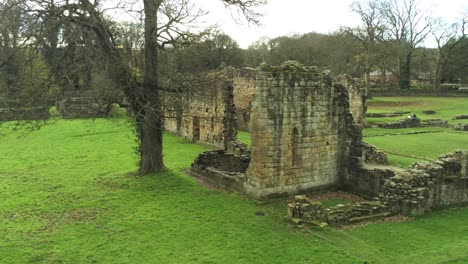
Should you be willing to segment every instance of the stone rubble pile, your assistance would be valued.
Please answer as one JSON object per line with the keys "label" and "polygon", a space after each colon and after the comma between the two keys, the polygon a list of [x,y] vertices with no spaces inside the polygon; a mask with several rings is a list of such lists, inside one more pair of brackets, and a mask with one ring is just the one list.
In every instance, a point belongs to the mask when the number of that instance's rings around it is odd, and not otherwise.
{"label": "stone rubble pile", "polygon": [[468,131],[468,123],[466,124],[460,123],[453,126],[454,131],[455,130],[460,131]]}

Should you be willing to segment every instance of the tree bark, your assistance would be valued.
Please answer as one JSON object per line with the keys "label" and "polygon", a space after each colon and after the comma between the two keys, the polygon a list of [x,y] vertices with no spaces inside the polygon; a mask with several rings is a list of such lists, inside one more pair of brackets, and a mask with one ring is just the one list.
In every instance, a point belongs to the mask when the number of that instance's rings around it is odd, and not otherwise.
{"label": "tree bark", "polygon": [[408,89],[410,88],[411,68],[411,63],[412,53],[410,52],[406,52],[404,61],[403,62],[401,65],[400,72],[400,89]]}
{"label": "tree bark", "polygon": [[157,11],[163,0],[143,0],[145,17],[144,23],[145,25],[145,68],[143,89],[142,96],[143,110],[143,115],[140,119],[141,123],[140,144],[140,174],[147,174],[159,171],[164,168],[162,142],[163,127],[162,108],[158,85],[159,74],[158,65],[157,27]]}

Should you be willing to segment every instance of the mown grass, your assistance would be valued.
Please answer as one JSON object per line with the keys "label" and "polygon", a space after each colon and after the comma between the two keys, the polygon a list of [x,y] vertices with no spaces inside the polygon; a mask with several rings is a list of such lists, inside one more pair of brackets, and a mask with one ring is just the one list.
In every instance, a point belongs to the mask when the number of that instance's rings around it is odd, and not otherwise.
{"label": "mown grass", "polygon": [[[368,128],[364,129],[363,133],[365,137],[365,141],[376,146],[387,154],[390,165],[405,167],[417,161],[432,160],[443,154],[451,152],[457,149],[468,149],[468,132],[457,132],[450,128],[430,127],[420,127],[418,128],[390,129],[376,128]],[[368,112],[375,113],[405,111],[417,114],[420,119],[441,119],[449,121],[450,124],[466,122],[468,120],[452,120],[455,116],[468,114],[468,98],[420,97],[379,97],[367,100],[368,108]],[[377,123],[388,122],[406,118],[407,113],[401,117],[385,118],[365,118],[368,123]],[[437,112],[432,115],[428,115],[421,113],[426,110],[433,110]]]}
{"label": "mown grass", "polygon": [[369,143],[377,146],[381,149],[387,152],[401,154],[412,157],[417,158],[433,160],[445,153],[452,152],[457,149],[468,149],[468,132],[461,132],[457,133],[449,132],[440,132],[438,133],[416,134],[398,135],[367,137],[364,140]]}
{"label": "mown grass", "polygon": [[239,141],[244,143],[248,145],[249,146],[251,146],[251,142],[250,133],[247,131],[238,131],[237,136],[237,137]]}
{"label": "mown grass", "polygon": [[[165,160],[168,169],[160,173],[143,177],[132,174],[136,169],[135,141],[131,127],[127,122],[98,119],[58,121],[19,139],[15,133],[0,137],[0,263],[366,263],[438,263],[452,261],[467,261],[468,233],[466,222],[468,209],[448,210],[434,213],[409,223],[393,223],[377,224],[350,231],[332,229],[301,231],[284,220],[286,209],[284,200],[260,203],[238,194],[208,189],[193,179],[181,173],[205,147],[193,144],[171,135],[164,135]],[[265,216],[256,216],[257,211],[265,212]]]}
{"label": "mown grass", "polygon": [[[450,124],[468,122],[467,120],[453,120],[454,117],[458,115],[468,115],[468,98],[464,97],[377,97],[372,99],[367,100],[368,110],[369,113],[381,113],[404,112],[410,112],[411,114],[415,114],[422,119],[441,119],[449,121]],[[407,117],[408,114],[405,114],[400,117],[384,118],[367,118],[366,120],[371,123],[378,123],[394,121]],[[431,115],[427,115],[422,112],[426,110],[433,110],[437,112]]]}

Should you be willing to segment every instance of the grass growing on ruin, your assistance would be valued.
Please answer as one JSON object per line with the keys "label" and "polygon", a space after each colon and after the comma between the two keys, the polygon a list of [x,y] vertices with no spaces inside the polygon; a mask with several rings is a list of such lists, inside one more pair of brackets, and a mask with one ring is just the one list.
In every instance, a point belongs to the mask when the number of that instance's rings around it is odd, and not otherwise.
{"label": "grass growing on ruin", "polygon": [[[302,231],[285,221],[286,206],[284,200],[260,203],[237,194],[208,189],[193,179],[181,173],[205,147],[188,142],[171,135],[164,135],[164,146],[167,171],[143,177],[133,175],[136,168],[135,141],[131,127],[127,122],[98,119],[58,121],[26,136],[18,138],[16,133],[0,137],[0,263],[304,263],[417,263],[422,260],[426,263],[467,261],[468,233],[466,224],[468,209],[449,210],[434,213],[409,223],[393,223],[377,224],[350,231],[330,229]],[[256,216],[259,211],[266,215]]]}
{"label": "grass growing on ruin", "polygon": [[[415,114],[422,119],[441,119],[449,121],[449,123],[459,123],[468,122],[467,120],[453,120],[454,117],[458,115],[468,115],[468,99],[465,97],[456,98],[458,97],[378,97],[367,100],[368,110],[369,113],[381,113],[404,112],[410,112],[411,114]],[[405,114],[400,117],[384,118],[367,118],[366,121],[373,123],[378,123],[394,121],[406,118],[408,114]],[[437,113],[430,115],[422,114],[426,110],[433,110]]]}

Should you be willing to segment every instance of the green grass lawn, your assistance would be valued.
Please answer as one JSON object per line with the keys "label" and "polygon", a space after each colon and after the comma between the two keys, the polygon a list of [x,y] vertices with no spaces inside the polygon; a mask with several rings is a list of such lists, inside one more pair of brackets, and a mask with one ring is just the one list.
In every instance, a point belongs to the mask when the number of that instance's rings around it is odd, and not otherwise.
{"label": "green grass lawn", "polygon": [[[376,224],[349,231],[337,230],[332,228],[303,231],[284,220],[286,208],[284,199],[261,204],[238,194],[208,189],[193,179],[181,173],[205,147],[193,144],[171,135],[164,135],[165,160],[168,170],[144,177],[134,175],[137,160],[134,150],[136,145],[131,126],[126,121],[97,119],[93,120],[59,120],[24,137],[17,137],[18,133],[8,133],[0,139],[0,263],[446,263],[468,263],[468,209],[455,209],[436,212],[407,223],[388,223]],[[255,216],[257,211],[265,212],[265,216]],[[2,132],[7,132],[3,125]]]}
{"label": "green grass lawn", "polygon": [[248,145],[249,146],[251,146],[251,142],[250,133],[247,131],[238,131],[237,137],[239,141],[244,143]]}
{"label": "green grass lawn", "polygon": [[[422,119],[441,119],[449,121],[450,124],[459,123],[466,123],[468,120],[453,120],[454,117],[458,115],[468,115],[468,97],[377,97],[372,99],[367,100],[368,110],[369,113],[388,113],[401,111],[404,112],[411,112],[411,114],[415,114]],[[409,114],[405,114],[400,117],[386,118],[367,118],[366,121],[373,123],[378,123],[394,121],[404,118]],[[426,110],[432,110],[436,111],[436,114],[428,115],[421,113]]]}
{"label": "green grass lawn", "polygon": [[[450,128],[430,127],[420,127],[418,128],[392,129],[374,128],[368,128],[364,129],[363,133],[365,137],[364,141],[376,146],[387,154],[390,165],[405,167],[417,161],[429,160],[433,160],[442,154],[452,152],[457,149],[468,149],[468,132],[457,132]],[[444,97],[377,97],[367,101],[368,109],[368,113],[375,113],[405,111],[416,113],[419,118],[423,119],[441,119],[449,121],[450,124],[468,122],[468,120],[453,120],[454,116],[468,114],[468,98]],[[388,122],[406,118],[407,113],[401,117],[385,118],[365,118],[368,123],[377,123]],[[429,116],[422,113],[425,110],[433,110],[437,113]]]}
{"label": "green grass lawn", "polygon": [[364,140],[369,143],[377,146],[384,151],[412,156],[418,158],[434,160],[435,159],[442,154],[452,152],[457,149],[468,149],[468,132],[461,132],[457,133],[451,132],[441,132],[437,133],[418,134],[400,135],[392,135],[386,136],[366,137]]}

